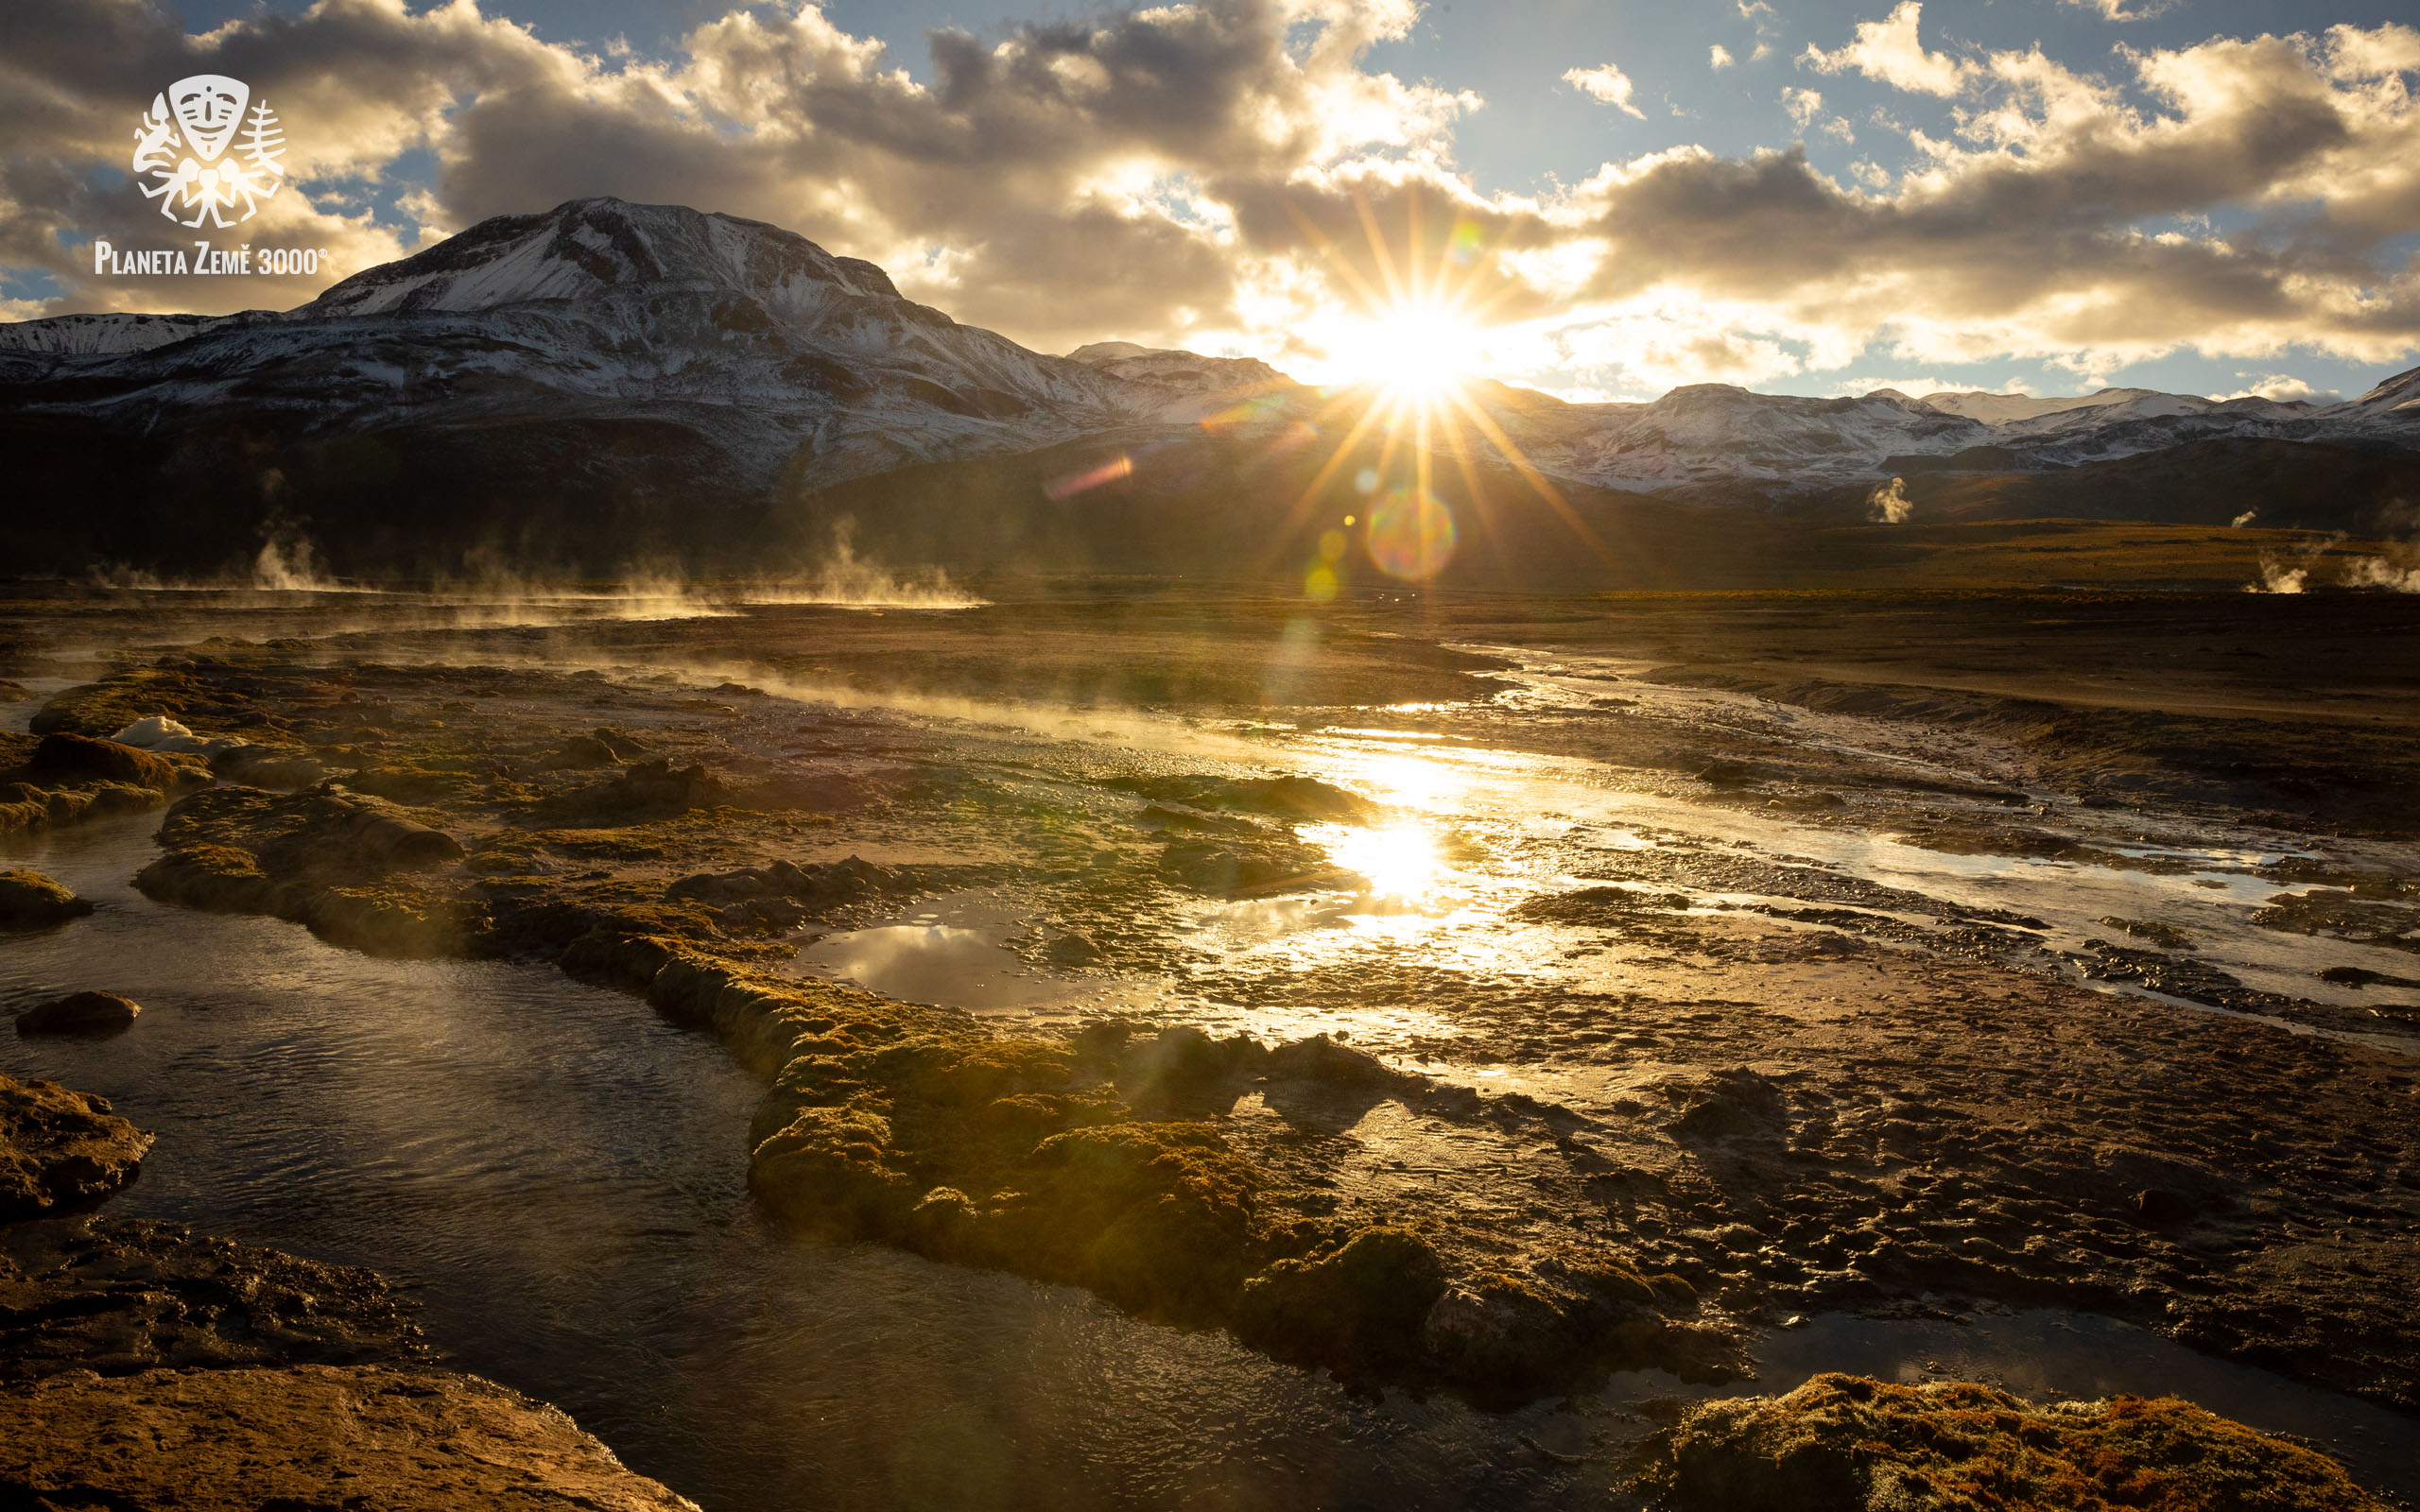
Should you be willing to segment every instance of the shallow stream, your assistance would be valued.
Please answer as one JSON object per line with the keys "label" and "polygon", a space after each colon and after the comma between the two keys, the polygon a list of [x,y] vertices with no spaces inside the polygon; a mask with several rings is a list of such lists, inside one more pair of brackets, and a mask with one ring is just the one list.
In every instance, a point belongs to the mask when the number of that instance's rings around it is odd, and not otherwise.
{"label": "shallow stream", "polygon": [[[1209,1335],[1138,1324],[1079,1292],[930,1263],[878,1247],[802,1243],[769,1231],[744,1192],[743,1130],[759,1084],[709,1040],[667,1026],[641,1003],[533,968],[487,963],[384,961],[331,948],[285,922],[164,909],[134,893],[128,878],[152,855],[150,816],[8,841],[0,857],[40,867],[101,905],[93,918],[0,946],[0,1006],[83,987],[125,991],[147,1007],[130,1033],[96,1043],[0,1040],[0,1069],[99,1092],[160,1139],[140,1180],[106,1211],[183,1220],[205,1231],[383,1271],[415,1291],[430,1336],[457,1364],[562,1405],[631,1464],[718,1512],[820,1506],[1495,1507],[1589,1505],[1617,1475],[1620,1452],[1645,1426],[1622,1402],[1683,1389],[1655,1373],[1617,1376],[1601,1395],[1491,1417],[1446,1398],[1363,1397]],[[1996,1379],[2035,1397],[2179,1392],[2256,1425],[2311,1436],[2378,1486],[2420,1496],[2408,1420],[2093,1317],[2029,1312],[1953,1323],[1822,1317],[1766,1340],[1759,1390],[1784,1390],[1817,1369]]]}

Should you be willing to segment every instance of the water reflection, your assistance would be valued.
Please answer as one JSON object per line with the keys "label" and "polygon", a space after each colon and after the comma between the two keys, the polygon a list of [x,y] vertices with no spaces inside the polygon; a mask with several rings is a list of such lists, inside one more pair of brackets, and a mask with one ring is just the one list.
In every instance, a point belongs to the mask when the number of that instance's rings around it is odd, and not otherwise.
{"label": "water reflection", "polygon": [[[673,1029],[633,998],[579,986],[549,971],[493,963],[386,961],[347,954],[281,921],[162,909],[130,890],[157,817],[137,816],[0,846],[99,902],[91,919],[12,941],[0,957],[0,999],[14,1003],[73,986],[109,986],[147,1005],[134,1031],[103,1043],[0,1038],[0,1070],[95,1091],[160,1139],[139,1180],[107,1206],[113,1216],[160,1216],[317,1259],[378,1267],[405,1284],[453,1363],[563,1406],[632,1466],[719,1512],[815,1508],[1026,1507],[1516,1508],[1595,1504],[1613,1477],[1598,1418],[1582,1404],[1546,1403],[1498,1418],[1444,1399],[1357,1398],[1315,1374],[1271,1364],[1223,1336],[1141,1325],[1079,1292],[920,1261],[890,1249],[786,1240],[762,1225],[745,1193],[743,1134],[761,1084],[707,1038]],[[1540,1456],[1523,1437],[1598,1456],[1579,1465]]]}

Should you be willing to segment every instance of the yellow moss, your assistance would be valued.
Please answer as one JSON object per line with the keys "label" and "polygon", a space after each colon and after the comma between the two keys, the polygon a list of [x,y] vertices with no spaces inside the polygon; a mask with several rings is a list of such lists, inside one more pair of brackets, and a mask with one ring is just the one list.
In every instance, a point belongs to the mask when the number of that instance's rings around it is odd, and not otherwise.
{"label": "yellow moss", "polygon": [[1632,1489],[1676,1512],[1871,1512],[1910,1505],[1934,1512],[2385,1512],[2324,1454],[2259,1433],[2179,1400],[2131,1398],[2043,1407],[1984,1385],[1955,1383],[1910,1386],[1827,1373],[1785,1396],[1709,1402],[1649,1442]]}

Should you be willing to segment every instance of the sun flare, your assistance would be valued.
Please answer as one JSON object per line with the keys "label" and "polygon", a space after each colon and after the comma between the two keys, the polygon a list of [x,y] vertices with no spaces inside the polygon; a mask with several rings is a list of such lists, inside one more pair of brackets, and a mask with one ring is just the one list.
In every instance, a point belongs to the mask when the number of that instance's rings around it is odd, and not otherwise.
{"label": "sun flare", "polygon": [[1357,321],[1341,339],[1343,365],[1357,382],[1376,386],[1393,397],[1423,402],[1440,400],[1462,387],[1478,361],[1478,331],[1473,323],[1443,305],[1415,303],[1398,306]]}

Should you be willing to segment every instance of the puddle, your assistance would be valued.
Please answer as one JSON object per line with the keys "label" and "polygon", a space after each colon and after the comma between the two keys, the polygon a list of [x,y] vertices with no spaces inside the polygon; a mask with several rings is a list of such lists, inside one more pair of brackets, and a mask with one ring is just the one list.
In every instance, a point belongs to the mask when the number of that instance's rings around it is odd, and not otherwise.
{"label": "puddle", "polygon": [[927,902],[910,919],[818,936],[804,943],[786,971],[851,984],[895,1001],[936,1005],[981,1012],[1028,1012],[1093,1010],[1171,995],[1167,986],[1107,973],[1063,974],[1027,962],[1001,943],[1024,927],[1014,913],[993,894],[959,894]]}

